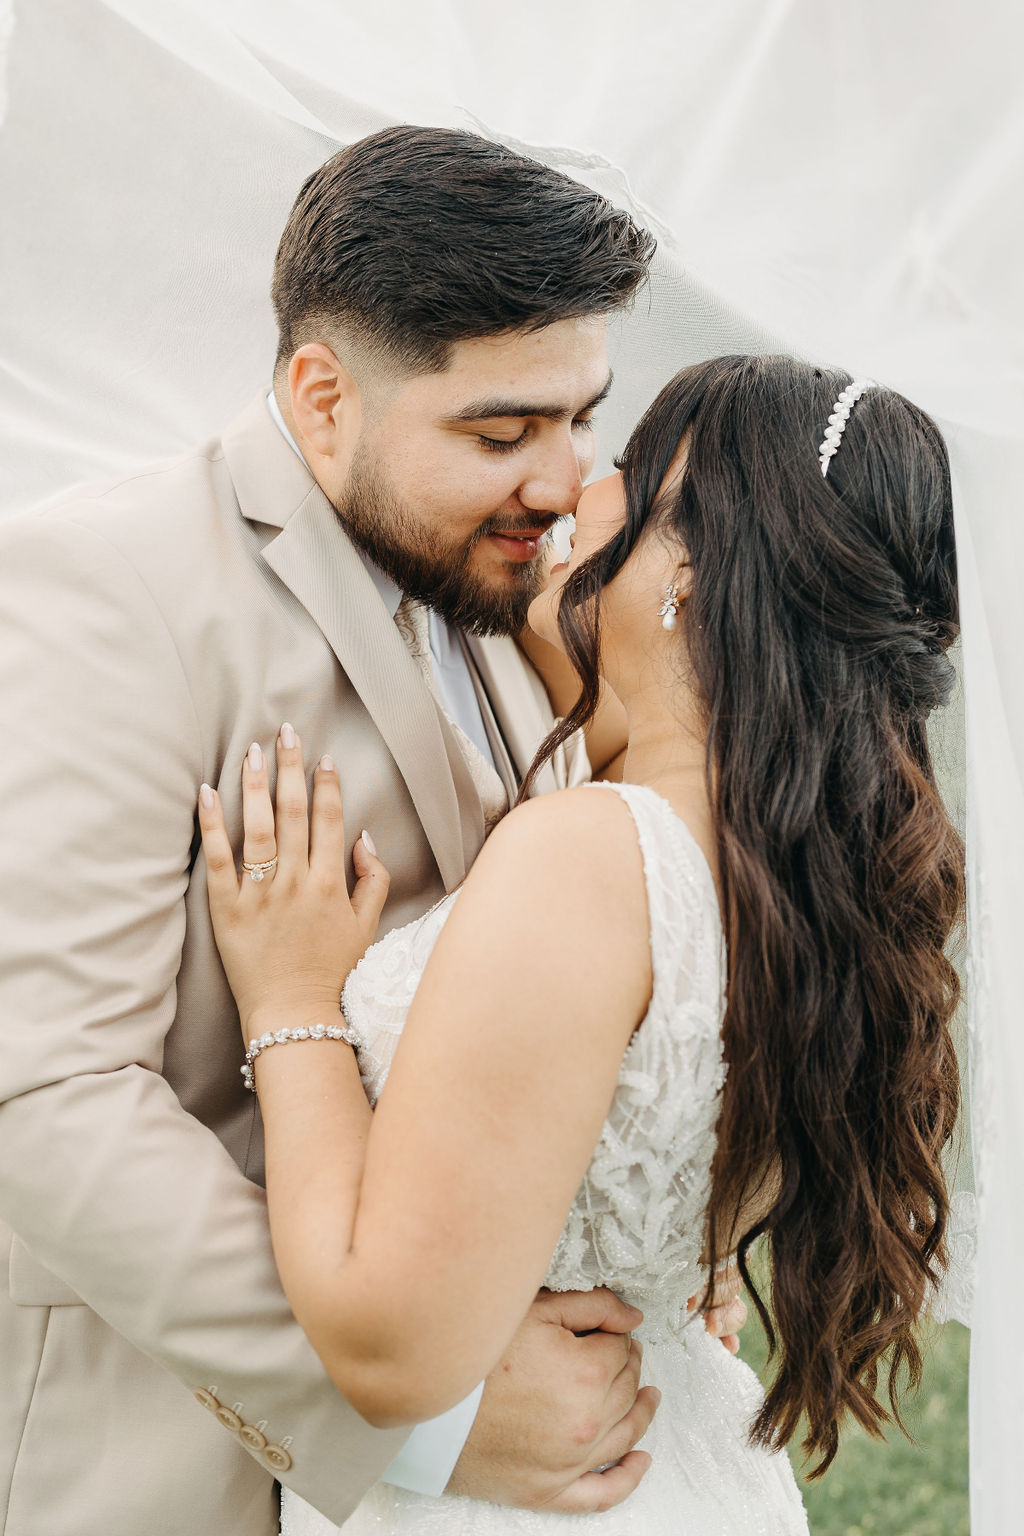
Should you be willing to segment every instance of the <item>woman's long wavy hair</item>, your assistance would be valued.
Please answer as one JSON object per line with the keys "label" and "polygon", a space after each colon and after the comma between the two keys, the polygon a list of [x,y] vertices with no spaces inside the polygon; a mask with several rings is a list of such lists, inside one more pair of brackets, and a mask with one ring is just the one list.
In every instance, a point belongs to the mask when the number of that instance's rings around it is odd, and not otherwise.
{"label": "woman's long wavy hair", "polygon": [[[624,528],[566,579],[557,620],[563,643],[582,681],[581,700],[541,748],[536,767],[593,715],[599,697],[600,595],[644,536],[660,536],[692,562],[692,588],[683,613],[687,662],[707,716],[707,781],[717,840],[728,954],[728,992],[723,1037],[728,1073],[720,1114],[706,1242],[712,1256],[734,1245],[779,1366],[751,1432],[755,1443],[783,1445],[806,1414],[805,1449],[821,1474],[837,1453],[839,1424],[847,1412],[875,1435],[891,1415],[879,1395],[879,1365],[889,1359],[889,1405],[899,1423],[897,1378],[919,1385],[922,1361],[915,1329],[927,1291],[945,1268],[948,1195],[941,1159],[958,1111],[958,1069],[949,1029],[960,987],[945,946],[964,909],[963,848],[937,793],[925,730],[926,716],[949,697],[956,674],[946,653],[959,631],[949,465],[940,433],[928,416],[888,388],[871,388],[855,407],[825,479],[816,452],[834,402],[851,377],[782,357],[730,356],[685,369],[663,390],[634,431],[622,459],[627,510]],[[763,1235],[771,1257],[773,1323],[747,1269],[749,1249]],[[685,433],[686,468],[664,496],[658,493]]]}

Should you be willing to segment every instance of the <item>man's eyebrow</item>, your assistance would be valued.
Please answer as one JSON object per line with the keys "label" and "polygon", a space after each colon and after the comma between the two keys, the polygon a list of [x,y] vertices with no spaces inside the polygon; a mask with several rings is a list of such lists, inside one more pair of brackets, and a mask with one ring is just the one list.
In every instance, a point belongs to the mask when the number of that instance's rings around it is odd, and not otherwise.
{"label": "man's eyebrow", "polygon": [[612,386],[613,375],[610,371],[604,386],[578,412],[570,412],[562,406],[551,405],[505,397],[490,397],[473,402],[452,415],[442,418],[449,423],[454,423],[503,418],[523,419],[532,417],[558,421],[593,410],[606,399]]}

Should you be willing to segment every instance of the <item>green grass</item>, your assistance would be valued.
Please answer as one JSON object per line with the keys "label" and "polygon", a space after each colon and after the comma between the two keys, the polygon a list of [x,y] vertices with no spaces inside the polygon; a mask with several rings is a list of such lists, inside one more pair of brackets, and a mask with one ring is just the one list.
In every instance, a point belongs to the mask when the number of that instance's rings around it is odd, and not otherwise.
{"label": "green grass", "polygon": [[[969,1536],[967,1485],[968,1469],[967,1394],[969,1332],[956,1322],[930,1328],[926,1347],[924,1380],[918,1397],[907,1400],[905,1418],[917,1444],[911,1444],[893,1427],[884,1442],[874,1441],[855,1425],[844,1430],[838,1455],[823,1479],[807,1484],[800,1476],[800,1446],[793,1444],[789,1450],[803,1492],[813,1536]],[[766,1342],[754,1309],[742,1335],[742,1357],[765,1378]]]}

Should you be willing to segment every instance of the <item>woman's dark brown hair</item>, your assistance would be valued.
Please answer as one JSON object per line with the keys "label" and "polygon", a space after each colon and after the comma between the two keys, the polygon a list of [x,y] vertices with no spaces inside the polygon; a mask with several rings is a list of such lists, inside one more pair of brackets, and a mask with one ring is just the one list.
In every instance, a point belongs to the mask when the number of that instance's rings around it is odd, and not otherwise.
{"label": "woman's dark brown hair", "polygon": [[[558,629],[584,686],[577,706],[545,744],[538,762],[593,714],[599,690],[600,594],[643,536],[658,536],[688,552],[694,582],[684,612],[688,661],[707,714],[707,781],[716,825],[728,951],[728,1000],[722,1036],[728,1070],[718,1128],[706,1251],[717,1255],[740,1230],[739,1263],[778,1356],[778,1370],[751,1433],[760,1444],[785,1444],[806,1414],[806,1449],[824,1472],[837,1450],[839,1424],[847,1411],[874,1434],[891,1415],[878,1394],[880,1362],[889,1359],[889,1402],[898,1422],[897,1378],[918,1385],[922,1362],[915,1329],[928,1289],[944,1269],[948,1194],[940,1158],[958,1115],[958,1071],[949,1025],[960,990],[945,947],[963,908],[963,848],[937,794],[925,729],[926,716],[949,697],[955,672],[946,653],[959,631],[949,466],[940,433],[927,415],[890,389],[871,388],[855,407],[825,479],[816,452],[834,402],[850,376],[781,357],[735,356],[687,368],[664,389],[636,428],[622,458],[628,516],[621,532],[570,576],[562,591]],[[771,1319],[746,1269],[751,1244],[762,1235],[771,1258]],[[658,493],[685,432],[686,468],[667,494]],[[742,1208],[765,1213],[745,1233]]]}

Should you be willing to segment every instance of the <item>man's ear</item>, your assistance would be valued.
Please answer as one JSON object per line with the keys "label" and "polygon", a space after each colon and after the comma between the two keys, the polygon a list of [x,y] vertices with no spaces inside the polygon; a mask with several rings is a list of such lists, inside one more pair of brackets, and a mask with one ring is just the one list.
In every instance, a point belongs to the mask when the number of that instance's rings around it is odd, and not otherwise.
{"label": "man's ear", "polygon": [[325,458],[349,458],[360,431],[362,416],[360,391],[353,376],[327,344],[316,342],[303,345],[292,356],[287,370],[292,417],[301,439],[317,454]]}

